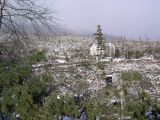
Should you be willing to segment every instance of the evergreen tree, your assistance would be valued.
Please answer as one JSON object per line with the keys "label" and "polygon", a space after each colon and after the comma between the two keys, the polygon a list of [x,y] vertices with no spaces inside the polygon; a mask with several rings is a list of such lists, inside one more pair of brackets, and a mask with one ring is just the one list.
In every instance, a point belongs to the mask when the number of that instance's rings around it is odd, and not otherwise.
{"label": "evergreen tree", "polygon": [[142,57],[143,55],[144,54],[140,51],[135,51],[134,55],[135,53],[135,58],[138,59]]}
{"label": "evergreen tree", "polygon": [[120,53],[119,49],[116,49],[115,52],[115,58],[119,58],[120,57]]}
{"label": "evergreen tree", "polygon": [[41,108],[43,108],[42,102],[45,97],[48,96],[48,93],[46,85],[47,81],[51,79],[50,78],[46,73],[37,75],[33,73],[32,65],[37,63],[44,59],[45,57],[44,52],[39,51],[41,52],[34,52],[26,58],[23,60],[17,62],[13,61],[9,61],[1,59],[0,60],[0,108],[0,112],[4,113],[10,116],[15,112],[19,113],[21,119],[26,120],[36,118],[40,120],[39,116]]}
{"label": "evergreen tree", "polygon": [[97,46],[98,55],[101,57],[105,57],[103,56],[105,53],[105,45],[104,38],[100,24],[99,26],[98,24],[96,33],[94,33],[95,38],[97,42],[98,48]]}

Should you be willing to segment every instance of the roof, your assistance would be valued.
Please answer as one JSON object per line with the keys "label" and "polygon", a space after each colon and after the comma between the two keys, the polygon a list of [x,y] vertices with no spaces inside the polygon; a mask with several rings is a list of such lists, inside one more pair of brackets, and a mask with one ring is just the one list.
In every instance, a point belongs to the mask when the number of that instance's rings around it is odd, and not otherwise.
{"label": "roof", "polygon": [[106,75],[106,77],[113,77],[113,75]]}

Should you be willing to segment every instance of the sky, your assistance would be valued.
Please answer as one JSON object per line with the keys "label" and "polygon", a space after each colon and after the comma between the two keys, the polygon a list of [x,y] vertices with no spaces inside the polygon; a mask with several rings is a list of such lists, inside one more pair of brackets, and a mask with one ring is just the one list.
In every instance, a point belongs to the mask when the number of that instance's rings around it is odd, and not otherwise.
{"label": "sky", "polygon": [[123,35],[129,38],[137,39],[141,36],[143,38],[150,37],[148,38],[156,39],[160,39],[160,0],[53,0],[52,4],[57,12],[57,16],[60,20],[61,24],[65,25],[66,28],[76,31],[83,32],[94,32],[96,29],[96,27],[99,23],[102,27],[102,29],[105,34],[119,36]]}

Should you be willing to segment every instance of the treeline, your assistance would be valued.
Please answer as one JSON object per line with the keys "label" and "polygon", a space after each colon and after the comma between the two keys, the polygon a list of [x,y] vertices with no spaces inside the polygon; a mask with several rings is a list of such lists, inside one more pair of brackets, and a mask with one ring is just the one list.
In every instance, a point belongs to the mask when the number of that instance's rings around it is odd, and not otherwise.
{"label": "treeline", "polygon": [[136,50],[138,51],[131,50],[127,50],[123,53],[117,48],[116,48],[114,57],[117,58],[119,58],[123,56],[127,59],[129,59],[133,58],[138,59],[144,56],[144,53],[140,51]]}
{"label": "treeline", "polygon": [[147,48],[144,50],[127,50],[123,51],[120,49],[116,48],[115,51],[114,57],[116,58],[125,57],[127,59],[140,59],[141,57],[148,56],[154,56],[152,57],[156,60],[159,60],[160,59],[160,55],[159,51],[160,49],[158,48],[154,48],[150,49],[152,48]]}

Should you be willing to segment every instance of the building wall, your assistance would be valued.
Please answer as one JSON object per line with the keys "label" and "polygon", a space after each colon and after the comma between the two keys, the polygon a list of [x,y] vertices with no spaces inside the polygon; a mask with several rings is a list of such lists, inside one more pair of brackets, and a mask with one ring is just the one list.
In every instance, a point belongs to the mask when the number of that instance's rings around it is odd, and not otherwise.
{"label": "building wall", "polygon": [[95,43],[91,45],[90,49],[90,53],[93,57],[94,56],[100,55],[101,52],[103,56],[108,57],[113,57],[115,53],[115,48],[114,44],[110,43],[105,43],[105,47],[106,45],[105,50],[106,51],[102,51],[98,50],[97,46],[99,46]]}

